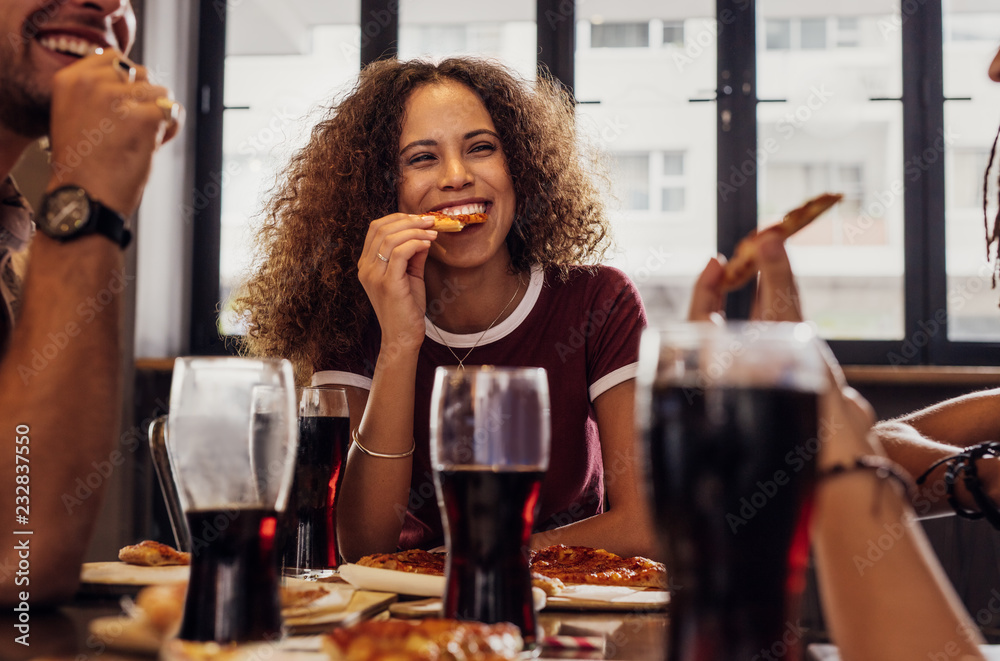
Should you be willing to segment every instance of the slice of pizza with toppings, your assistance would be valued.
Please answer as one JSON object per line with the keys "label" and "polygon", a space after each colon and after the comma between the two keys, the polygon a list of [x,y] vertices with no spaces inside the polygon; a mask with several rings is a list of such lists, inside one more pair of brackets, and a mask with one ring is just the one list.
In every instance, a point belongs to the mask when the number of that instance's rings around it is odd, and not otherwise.
{"label": "slice of pizza with toppings", "polygon": [[434,553],[419,549],[411,549],[394,553],[376,554],[365,556],[359,559],[356,564],[369,567],[415,573],[443,576],[445,572],[445,553]]}
{"label": "slice of pizza with toppings", "polygon": [[579,546],[554,545],[533,552],[531,560],[532,571],[561,581],[566,584],[612,585],[636,588],[657,588],[666,589],[668,586],[665,566],[661,563],[639,556],[625,558],[605,550]]}
{"label": "slice of pizza with toppings", "polygon": [[430,212],[427,214],[435,218],[434,225],[431,229],[441,232],[457,232],[462,230],[466,225],[484,223],[488,217],[486,213],[479,212],[473,213],[449,214],[438,212]]}
{"label": "slice of pizza with toppings", "polygon": [[335,629],[321,638],[322,649],[334,661],[502,661],[517,658],[524,645],[518,628],[511,623],[486,624],[446,619],[429,618],[418,622],[399,620],[367,621],[348,627]]}
{"label": "slice of pizza with toppings", "polygon": [[190,553],[179,551],[168,545],[150,540],[146,540],[137,544],[126,546],[120,549],[118,556],[120,560],[128,564],[144,566],[190,565]]}

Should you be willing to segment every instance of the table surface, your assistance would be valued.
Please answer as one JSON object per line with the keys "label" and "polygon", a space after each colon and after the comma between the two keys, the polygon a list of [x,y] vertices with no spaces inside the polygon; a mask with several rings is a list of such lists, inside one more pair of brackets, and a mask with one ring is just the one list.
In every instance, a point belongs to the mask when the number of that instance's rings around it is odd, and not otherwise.
{"label": "table surface", "polygon": [[[30,614],[29,647],[14,643],[16,619],[5,613],[0,618],[0,660],[19,661],[43,657],[50,660],[80,661],[84,659],[100,659],[104,661],[147,661],[152,657],[129,655],[106,649],[102,643],[90,636],[87,626],[90,620],[100,617],[121,614],[121,609],[116,599],[102,598],[79,599],[54,611],[35,610]],[[605,659],[647,661],[664,658],[668,617],[666,612],[546,612],[539,614],[539,622],[546,631],[556,631],[564,635],[586,635],[604,637],[605,653],[573,651],[554,653],[544,650],[541,659]],[[325,654],[282,654],[280,658],[299,659],[309,661],[325,659]],[[303,640],[302,648],[310,648],[309,638],[292,637],[289,641]]]}

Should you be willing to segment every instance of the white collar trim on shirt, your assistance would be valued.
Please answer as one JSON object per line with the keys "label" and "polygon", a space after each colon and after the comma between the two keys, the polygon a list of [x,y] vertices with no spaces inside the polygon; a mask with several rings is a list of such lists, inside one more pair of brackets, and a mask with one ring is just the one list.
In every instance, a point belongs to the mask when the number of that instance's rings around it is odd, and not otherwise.
{"label": "white collar trim on shirt", "polygon": [[511,315],[485,333],[481,331],[468,334],[454,334],[436,327],[429,319],[425,317],[425,333],[428,338],[440,344],[442,339],[452,348],[471,348],[475,346],[483,346],[499,340],[510,334],[525,320],[537,301],[542,289],[544,281],[544,272],[541,266],[535,264],[532,268],[526,293]]}

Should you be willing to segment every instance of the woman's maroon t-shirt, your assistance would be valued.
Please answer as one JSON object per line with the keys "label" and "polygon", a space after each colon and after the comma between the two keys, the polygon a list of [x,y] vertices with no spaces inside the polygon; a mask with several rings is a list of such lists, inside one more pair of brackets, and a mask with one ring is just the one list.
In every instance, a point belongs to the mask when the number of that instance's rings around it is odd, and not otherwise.
{"label": "woman's maroon t-shirt", "polygon": [[[415,449],[409,502],[405,512],[399,511],[404,520],[399,548],[433,548],[444,541],[430,465],[429,446],[430,396],[436,367],[459,363],[444,342],[461,358],[475,345],[463,364],[544,367],[548,372],[552,428],[550,466],[543,482],[536,530],[545,530],[585,519],[604,510],[604,483],[601,447],[592,401],[612,387],[635,377],[640,335],[647,319],[634,284],[621,272],[611,267],[575,268],[564,283],[555,273],[533,270],[526,295],[508,318],[485,333],[458,335],[442,331],[426,320],[427,333],[418,358],[414,421]],[[361,353],[332,357],[318,366],[312,384],[343,384],[369,389],[380,344],[380,333],[376,322],[365,338]],[[439,302],[429,301],[428,308],[476,293],[446,288]]]}

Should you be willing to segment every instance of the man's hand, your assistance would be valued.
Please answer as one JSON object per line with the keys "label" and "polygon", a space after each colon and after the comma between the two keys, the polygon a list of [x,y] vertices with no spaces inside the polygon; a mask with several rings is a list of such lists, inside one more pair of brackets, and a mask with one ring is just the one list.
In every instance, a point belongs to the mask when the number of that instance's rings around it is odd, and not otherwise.
{"label": "man's hand", "polygon": [[127,71],[120,66],[122,55],[110,49],[101,54],[89,56],[60,70],[53,79],[50,137],[52,152],[52,174],[48,190],[71,184],[84,188],[91,197],[127,217],[131,216],[138,206],[150,171],[152,156],[158,147],[178,133],[180,117],[174,122],[156,100],[172,98],[168,88],[150,84],[145,68],[136,66],[135,82],[130,82]]}

